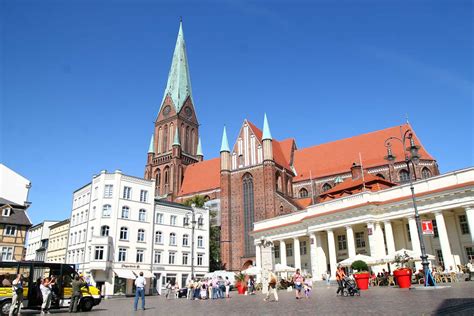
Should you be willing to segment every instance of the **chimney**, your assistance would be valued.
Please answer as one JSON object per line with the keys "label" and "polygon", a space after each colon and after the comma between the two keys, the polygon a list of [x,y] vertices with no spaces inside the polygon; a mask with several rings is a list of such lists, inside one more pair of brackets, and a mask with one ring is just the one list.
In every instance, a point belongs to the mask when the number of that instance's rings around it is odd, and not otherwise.
{"label": "chimney", "polygon": [[362,169],[361,165],[358,164],[354,162],[351,168],[352,180],[356,180],[362,178]]}

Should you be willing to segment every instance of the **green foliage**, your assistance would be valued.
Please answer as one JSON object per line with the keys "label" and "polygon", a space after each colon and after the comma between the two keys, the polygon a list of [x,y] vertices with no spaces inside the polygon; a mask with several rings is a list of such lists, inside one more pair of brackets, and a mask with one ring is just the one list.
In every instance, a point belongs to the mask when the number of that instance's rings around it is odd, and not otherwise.
{"label": "green foliage", "polygon": [[394,261],[398,269],[399,268],[405,268],[407,261],[408,263],[411,259],[412,260],[414,259],[412,258],[405,253],[406,254],[399,254],[394,257],[395,260]]}
{"label": "green foliage", "polygon": [[187,199],[183,204],[187,206],[192,206],[190,205],[195,204],[195,206],[200,208],[204,207],[205,202],[206,202],[203,196],[197,195],[191,198]]}
{"label": "green foliage", "polygon": [[238,273],[235,278],[237,282],[245,282],[245,275],[242,273]]}
{"label": "green foliage", "polygon": [[351,266],[352,269],[357,271],[358,272],[367,272],[369,270],[366,262],[361,260],[356,260],[358,261],[354,261]]}

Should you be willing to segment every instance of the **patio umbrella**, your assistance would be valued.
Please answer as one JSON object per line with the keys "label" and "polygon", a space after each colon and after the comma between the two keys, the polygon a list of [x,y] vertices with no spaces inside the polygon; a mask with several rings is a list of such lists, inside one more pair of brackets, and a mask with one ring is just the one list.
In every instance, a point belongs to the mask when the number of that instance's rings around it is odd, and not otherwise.
{"label": "patio umbrella", "polygon": [[256,275],[260,273],[261,271],[261,269],[257,267],[252,266],[250,267],[245,270],[241,271],[242,274],[249,275]]}
{"label": "patio umbrella", "polygon": [[295,272],[296,270],[296,268],[285,265],[278,263],[279,264],[275,264],[275,272]]}
{"label": "patio umbrella", "polygon": [[351,266],[353,262],[360,260],[364,261],[367,265],[376,265],[381,263],[381,260],[378,259],[373,257],[360,254],[358,254],[356,255],[348,258],[338,263],[339,264],[343,266],[347,267]]}
{"label": "patio umbrella", "polygon": [[[421,254],[418,253],[412,250],[401,248],[403,249],[398,250],[393,253],[388,255],[383,258],[386,263],[390,263],[395,262],[395,257],[401,255],[405,255],[409,257],[411,262],[412,261],[421,261]],[[428,254],[427,253],[428,259],[429,260],[435,260],[435,256]]]}

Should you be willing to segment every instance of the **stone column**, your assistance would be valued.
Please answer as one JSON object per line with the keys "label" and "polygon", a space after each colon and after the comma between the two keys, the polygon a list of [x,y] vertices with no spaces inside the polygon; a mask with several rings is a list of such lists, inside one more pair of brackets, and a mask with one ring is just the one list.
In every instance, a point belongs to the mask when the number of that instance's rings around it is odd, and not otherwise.
{"label": "stone column", "polygon": [[377,258],[382,258],[386,256],[385,244],[384,239],[384,233],[381,226],[380,222],[376,222],[375,225],[375,235],[376,245]]}
{"label": "stone column", "polygon": [[329,258],[331,272],[331,276],[335,278],[337,266],[336,248],[334,234],[333,230],[328,230],[327,233],[328,240]]}
{"label": "stone column", "polygon": [[348,225],[347,227],[346,225],[347,244],[348,246],[348,256],[350,257],[354,257],[356,254],[355,243],[354,239],[354,235],[352,227]]}
{"label": "stone column", "polygon": [[392,226],[390,221],[388,220],[384,222],[385,233],[387,245],[387,250],[388,254],[392,254],[396,251],[394,239]]}
{"label": "stone column", "polygon": [[[255,246],[256,248],[256,253],[255,251],[256,257],[256,267],[262,269],[262,265],[261,258],[262,260],[261,247],[260,242]],[[257,283],[260,283],[261,281],[261,273],[257,274]]]}
{"label": "stone column", "polygon": [[377,255],[377,251],[375,231],[374,223],[372,222],[368,222],[367,225],[367,231],[369,246],[370,256],[376,257]]}
{"label": "stone column", "polygon": [[471,238],[471,243],[473,243],[474,245],[474,206],[467,206],[464,208],[465,210],[468,223],[469,230]]}
{"label": "stone column", "polygon": [[412,216],[408,218],[409,229],[410,233],[412,248],[412,250],[421,255],[420,241],[419,239],[417,227],[415,218]]}
{"label": "stone column", "polygon": [[286,266],[287,265],[286,248],[286,244],[284,240],[280,240],[280,262],[281,264]]}
{"label": "stone column", "polygon": [[301,263],[300,246],[300,242],[298,237],[297,237],[293,239],[294,241],[293,247],[294,249],[293,253],[294,255],[294,260],[295,268],[297,269],[301,269]]}
{"label": "stone column", "polygon": [[309,236],[310,246],[310,253],[311,269],[311,273],[314,281],[323,279],[321,278],[321,274],[319,271],[319,262],[320,258],[318,258],[317,251],[317,241],[315,233],[311,233]]}
{"label": "stone column", "polygon": [[454,259],[452,254],[448,236],[445,223],[444,217],[441,211],[435,212],[435,217],[437,225],[439,240],[443,257],[445,268],[449,268],[451,266],[455,269]]}

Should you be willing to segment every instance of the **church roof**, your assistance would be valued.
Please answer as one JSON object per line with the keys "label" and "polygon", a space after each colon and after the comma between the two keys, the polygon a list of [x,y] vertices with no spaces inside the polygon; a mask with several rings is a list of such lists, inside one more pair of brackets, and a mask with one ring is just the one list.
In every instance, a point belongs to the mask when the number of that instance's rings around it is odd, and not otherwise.
{"label": "church roof", "polygon": [[[412,129],[408,123],[401,126],[396,126],[381,130],[344,139],[297,150],[294,152],[294,164],[297,174],[293,181],[296,182],[309,179],[311,173],[313,178],[317,178],[344,173],[348,171],[348,167],[355,161],[359,161],[359,153],[361,154],[363,169],[388,164],[384,157],[386,154],[386,149],[384,143],[386,139],[392,136],[401,137],[400,127],[403,133],[408,129]],[[404,160],[404,155],[403,148],[400,142],[394,141],[392,144],[392,150],[397,162]],[[424,148],[412,128],[415,143],[420,147],[419,152],[422,159],[435,160]]]}
{"label": "church roof", "polygon": [[186,100],[189,96],[193,102],[190,76],[183,31],[182,23],[181,21],[171,66],[169,73],[166,87],[161,105],[162,107],[167,95],[169,95],[175,107],[176,113],[180,111]]}
{"label": "church roof", "polygon": [[187,166],[185,170],[183,183],[179,195],[182,196],[187,195],[210,190],[220,188],[220,158],[215,158],[213,159],[207,160],[200,162],[195,163]]}

